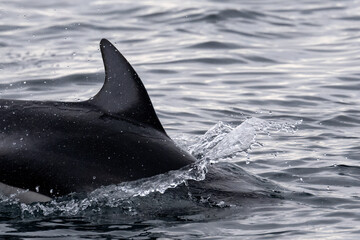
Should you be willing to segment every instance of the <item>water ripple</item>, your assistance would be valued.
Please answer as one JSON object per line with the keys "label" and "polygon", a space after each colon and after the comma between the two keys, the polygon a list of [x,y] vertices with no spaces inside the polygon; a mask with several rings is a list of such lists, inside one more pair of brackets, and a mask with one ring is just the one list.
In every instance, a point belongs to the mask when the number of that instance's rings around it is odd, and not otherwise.
{"label": "water ripple", "polygon": [[[103,36],[112,41],[134,66],[144,82],[161,121],[171,136],[185,135],[176,139],[185,146],[199,143],[197,148],[189,149],[199,156],[223,156],[221,163],[207,165],[209,169],[206,180],[184,183],[162,194],[156,191],[145,197],[136,197],[125,200],[115,209],[94,204],[85,211],[80,209],[91,204],[91,197],[74,195],[64,199],[57,213],[46,218],[40,214],[33,223],[30,216],[24,223],[20,218],[22,214],[20,204],[9,202],[0,204],[0,238],[24,236],[30,237],[117,238],[210,238],[216,235],[222,239],[302,238],[306,239],[357,238],[359,221],[353,211],[359,208],[360,198],[358,192],[360,174],[358,170],[360,137],[359,32],[359,0],[335,2],[315,0],[284,2],[279,0],[263,1],[215,1],[211,0],[162,2],[149,0],[138,2],[127,0],[120,3],[112,0],[98,1],[1,1],[0,6],[0,77],[0,94],[2,98],[75,101],[88,99],[99,90],[104,80],[103,66],[97,43]],[[270,122],[302,123],[296,124],[297,133],[292,127],[274,129],[262,132],[255,129],[256,141],[248,138],[255,131],[242,132],[235,127],[252,118]],[[205,142],[204,134],[219,121],[224,122],[217,135],[207,134],[214,142]],[[65,211],[82,213],[73,218],[59,215]],[[219,149],[212,150],[221,137],[226,138]],[[242,133],[236,138],[225,137],[232,131]],[[40,212],[54,206],[36,207]],[[112,196],[117,195],[114,187]]]}

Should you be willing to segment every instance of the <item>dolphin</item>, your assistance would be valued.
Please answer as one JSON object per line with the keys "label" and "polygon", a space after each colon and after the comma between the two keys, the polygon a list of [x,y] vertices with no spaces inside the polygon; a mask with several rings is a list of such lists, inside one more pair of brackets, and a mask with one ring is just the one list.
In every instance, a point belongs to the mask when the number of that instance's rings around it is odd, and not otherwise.
{"label": "dolphin", "polygon": [[157,116],[147,92],[140,78],[133,68],[125,58],[107,39],[101,39],[100,46],[105,69],[105,81],[100,91],[93,97],[86,101],[76,102],[36,101],[0,99],[0,194],[7,196],[14,194],[21,202],[28,203],[49,201],[54,198],[76,192],[89,192],[99,187],[148,177],[179,169],[194,162],[195,158],[185,151],[179,148],[167,134]]}

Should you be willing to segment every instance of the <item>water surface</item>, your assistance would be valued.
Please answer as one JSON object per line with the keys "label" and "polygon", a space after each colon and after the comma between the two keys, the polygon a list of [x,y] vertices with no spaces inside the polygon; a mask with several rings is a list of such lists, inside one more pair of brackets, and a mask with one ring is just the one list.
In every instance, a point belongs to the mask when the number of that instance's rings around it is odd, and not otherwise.
{"label": "water surface", "polygon": [[192,168],[134,182],[104,187],[88,195],[70,195],[48,204],[23,205],[11,199],[2,199],[0,205],[0,236],[4,238],[12,236],[16,239],[63,238],[87,239],[92,238],[175,239],[355,239],[359,235],[360,181],[360,28],[360,1],[332,1],[308,0],[288,2],[275,0],[265,1],[213,1],[209,0],[160,2],[156,1],[110,1],[1,1],[0,8],[0,97],[16,99],[78,101],[88,99],[100,89],[104,78],[103,67],[98,44],[101,38],[109,38],[133,65],[145,84],[160,119],[170,136],[199,159],[198,164]]}

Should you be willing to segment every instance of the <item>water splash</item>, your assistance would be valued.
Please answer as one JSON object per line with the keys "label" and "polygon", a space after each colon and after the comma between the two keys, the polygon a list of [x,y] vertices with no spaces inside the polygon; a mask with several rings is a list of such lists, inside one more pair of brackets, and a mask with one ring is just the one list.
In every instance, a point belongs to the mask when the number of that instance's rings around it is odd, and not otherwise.
{"label": "water splash", "polygon": [[201,159],[210,159],[211,162],[216,162],[222,159],[227,158],[236,157],[240,153],[244,152],[245,154],[253,145],[259,146],[263,145],[257,139],[257,135],[265,135],[270,136],[274,133],[283,132],[289,132],[293,133],[297,130],[297,125],[301,124],[302,120],[294,122],[282,122],[268,121],[257,118],[251,118],[246,120],[237,127],[233,127],[222,122],[218,122],[215,126],[210,129],[191,146],[188,149],[191,154]]}
{"label": "water splash", "polygon": [[208,159],[215,161],[225,157],[234,155],[239,152],[247,150],[255,140],[255,129],[247,120],[235,128],[233,128],[229,125],[227,125],[222,122],[220,122],[213,127],[208,131],[201,137],[199,142],[191,147],[190,153],[199,158],[203,158]]}
{"label": "water splash", "polygon": [[74,194],[70,200],[65,197],[64,200],[58,199],[51,201],[50,203],[20,204],[23,215],[35,215],[39,214],[47,216],[54,213],[64,215],[76,215],[87,209],[98,211],[97,209],[105,207],[110,207],[114,208],[123,206],[125,202],[135,197],[145,197],[152,193],[162,193],[171,188],[175,188],[182,184],[187,184],[188,180],[200,181],[204,180],[206,175],[207,169],[205,161],[199,161],[180,170],[171,171],[167,173],[158,175],[152,177],[129,182],[121,183],[117,185],[111,185],[98,188],[89,194],[84,198],[75,195]]}

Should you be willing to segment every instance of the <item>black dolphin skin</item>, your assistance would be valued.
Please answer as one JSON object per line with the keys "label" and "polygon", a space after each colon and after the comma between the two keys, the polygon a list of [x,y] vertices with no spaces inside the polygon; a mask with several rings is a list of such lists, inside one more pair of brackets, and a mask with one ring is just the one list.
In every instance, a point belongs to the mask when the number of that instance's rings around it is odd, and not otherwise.
{"label": "black dolphin skin", "polygon": [[65,102],[43,101],[0,100],[0,191],[2,186],[24,189],[50,197],[55,197],[75,192],[88,192],[99,187],[152,176],[181,168],[196,161],[191,155],[177,147],[172,140],[168,137],[157,116],[144,86],[134,69],[116,48],[107,39],[101,39],[100,46],[105,68],[105,82],[101,90],[91,99],[81,102]]}

